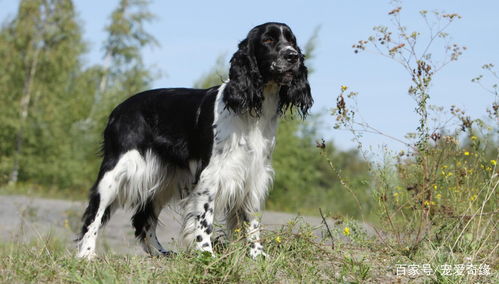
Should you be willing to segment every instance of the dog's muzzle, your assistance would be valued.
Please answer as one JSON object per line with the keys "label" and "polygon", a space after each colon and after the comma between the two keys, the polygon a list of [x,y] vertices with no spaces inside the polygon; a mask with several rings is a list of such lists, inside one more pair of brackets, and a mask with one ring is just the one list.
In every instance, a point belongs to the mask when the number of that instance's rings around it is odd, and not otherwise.
{"label": "dog's muzzle", "polygon": [[297,63],[300,58],[300,55],[296,50],[288,48],[283,52],[282,57],[285,60],[290,64],[294,64]]}
{"label": "dog's muzzle", "polygon": [[284,85],[288,85],[292,82],[293,78],[299,67],[300,62],[303,56],[292,47],[289,47],[282,50],[275,61],[273,61],[270,67],[271,71],[274,73],[277,80],[280,84]]}

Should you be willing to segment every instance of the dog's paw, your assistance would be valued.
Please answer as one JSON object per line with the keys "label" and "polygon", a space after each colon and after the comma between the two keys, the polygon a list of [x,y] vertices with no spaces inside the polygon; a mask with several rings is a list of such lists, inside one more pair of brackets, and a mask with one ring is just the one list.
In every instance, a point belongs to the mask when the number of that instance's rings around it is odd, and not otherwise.
{"label": "dog's paw", "polygon": [[253,259],[255,260],[260,257],[267,259],[269,258],[268,254],[267,254],[263,251],[263,247],[261,244],[257,243],[252,243],[250,246],[249,252],[249,256]]}
{"label": "dog's paw", "polygon": [[84,251],[80,251],[76,256],[77,258],[85,260],[90,260],[88,261],[95,259],[97,256],[95,252],[94,251],[86,250],[88,251],[82,250]]}

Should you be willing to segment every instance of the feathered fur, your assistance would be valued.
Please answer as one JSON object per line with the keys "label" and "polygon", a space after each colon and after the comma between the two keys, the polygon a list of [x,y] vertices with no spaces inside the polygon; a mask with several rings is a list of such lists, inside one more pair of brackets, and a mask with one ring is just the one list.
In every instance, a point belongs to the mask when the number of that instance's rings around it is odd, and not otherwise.
{"label": "feathered fur", "polygon": [[160,89],[147,91],[130,97],[113,110],[104,133],[103,160],[95,185],[91,189],[89,204],[83,216],[83,225],[79,241],[78,257],[91,258],[95,255],[95,244],[99,229],[119,206],[135,211],[132,220],[136,235],[145,251],[152,255],[169,255],[157,240],[155,230],[161,209],[169,202],[177,201],[184,211],[183,234],[187,244],[200,250],[212,252],[211,237],[215,215],[223,216],[230,231],[245,224],[247,237],[250,247],[249,255],[253,257],[264,254],[259,239],[259,226],[258,215],[272,182],[271,156],[275,143],[275,134],[279,116],[288,109],[297,109],[304,118],[313,104],[307,77],[307,70],[293,34],[287,25],[279,23],[266,23],[252,29],[232,57],[228,82],[208,89]]}

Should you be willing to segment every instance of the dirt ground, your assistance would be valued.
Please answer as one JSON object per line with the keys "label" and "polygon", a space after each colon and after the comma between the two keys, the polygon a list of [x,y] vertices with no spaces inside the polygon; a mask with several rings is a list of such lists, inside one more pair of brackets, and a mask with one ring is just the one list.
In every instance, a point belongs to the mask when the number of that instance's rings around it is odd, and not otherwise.
{"label": "dirt ground", "polygon": [[[82,202],[36,198],[24,196],[0,196],[0,241],[4,242],[11,241],[17,241],[26,242],[49,234],[67,243],[68,247],[77,248],[73,241],[81,225],[80,219],[86,204]],[[112,217],[110,221],[100,233],[97,253],[105,251],[121,254],[144,254],[134,237],[130,219],[132,214],[123,210],[118,210]],[[166,208],[160,216],[161,226],[158,227],[158,238],[166,248],[178,249],[181,220],[181,216],[172,209]],[[269,230],[275,229],[298,216],[294,214],[265,211],[262,216],[263,228]],[[314,226],[319,226],[323,220],[319,217],[301,216],[308,223]],[[330,228],[334,226],[333,221],[328,221]],[[372,231],[370,227],[366,226],[366,232]]]}

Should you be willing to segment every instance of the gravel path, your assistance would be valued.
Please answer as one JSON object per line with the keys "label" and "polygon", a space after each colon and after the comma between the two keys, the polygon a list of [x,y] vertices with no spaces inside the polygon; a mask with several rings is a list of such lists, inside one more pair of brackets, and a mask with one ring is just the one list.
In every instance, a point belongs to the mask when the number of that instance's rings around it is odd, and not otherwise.
{"label": "gravel path", "polygon": [[[50,234],[67,243],[68,247],[75,247],[73,240],[81,225],[80,218],[86,204],[82,202],[36,198],[8,195],[10,196],[0,196],[0,241],[18,241],[25,242]],[[122,254],[144,254],[133,235],[133,229],[130,221],[131,213],[124,210],[118,210],[112,217],[110,221],[100,233],[97,252],[109,251]],[[177,247],[181,220],[180,215],[169,209],[165,209],[160,216],[160,221],[162,225],[158,227],[158,239],[168,248]],[[262,216],[263,228],[272,230],[278,228],[289,221],[297,217],[297,215],[277,212],[265,211]],[[322,219],[318,217],[303,216],[304,220],[315,227],[321,224]],[[366,231],[372,235],[372,230],[369,226],[365,226]],[[334,226],[332,220],[328,221],[330,228]]]}

